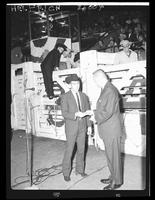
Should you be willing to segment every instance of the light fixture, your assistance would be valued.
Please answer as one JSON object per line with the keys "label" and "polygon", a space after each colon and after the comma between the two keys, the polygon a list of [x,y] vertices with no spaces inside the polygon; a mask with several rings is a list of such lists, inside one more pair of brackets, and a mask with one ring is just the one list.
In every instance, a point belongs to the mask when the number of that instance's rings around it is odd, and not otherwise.
{"label": "light fixture", "polygon": [[53,20],[52,16],[51,16],[48,18],[51,23],[54,19]]}
{"label": "light fixture", "polygon": [[59,22],[59,24],[64,25],[65,25],[65,21],[61,21],[63,22]]}

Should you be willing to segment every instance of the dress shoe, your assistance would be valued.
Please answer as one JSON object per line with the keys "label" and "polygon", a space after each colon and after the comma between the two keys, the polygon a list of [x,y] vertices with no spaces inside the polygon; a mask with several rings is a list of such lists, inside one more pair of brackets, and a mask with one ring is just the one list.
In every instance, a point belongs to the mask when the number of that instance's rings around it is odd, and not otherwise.
{"label": "dress shoe", "polygon": [[77,175],[81,175],[83,177],[87,177],[89,175],[83,172],[83,173],[76,172],[75,174]]}
{"label": "dress shoe", "polygon": [[104,184],[109,184],[113,181],[112,180],[108,178],[109,179],[101,179],[100,181]]}
{"label": "dress shoe", "polygon": [[122,184],[117,185],[119,184],[109,184],[109,185],[103,188],[103,190],[114,190],[122,186],[120,185]]}
{"label": "dress shoe", "polygon": [[69,181],[71,180],[69,176],[64,176],[64,180],[68,182]]}

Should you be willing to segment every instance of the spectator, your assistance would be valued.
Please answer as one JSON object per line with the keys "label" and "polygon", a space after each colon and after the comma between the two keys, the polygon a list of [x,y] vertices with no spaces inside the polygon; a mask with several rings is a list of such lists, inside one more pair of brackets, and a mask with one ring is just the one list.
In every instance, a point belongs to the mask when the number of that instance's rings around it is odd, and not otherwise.
{"label": "spectator", "polygon": [[63,55],[66,59],[67,67],[67,69],[74,68],[76,68],[80,66],[78,65],[80,60],[79,53],[73,51],[69,49],[66,50],[68,51],[64,51]]}
{"label": "spectator", "polygon": [[133,41],[134,33],[133,27],[134,26],[130,25],[128,26],[127,39],[128,40],[131,42]]}
{"label": "spectator", "polygon": [[106,50],[104,51],[107,52],[112,53],[120,51],[119,50],[117,46],[117,44],[112,36],[111,38],[110,36],[110,41]]}
{"label": "spectator", "polygon": [[134,32],[132,38],[132,42],[136,43],[138,41],[138,37],[140,33],[139,28],[137,26],[134,28]]}
{"label": "spectator", "polygon": [[122,64],[127,63],[134,62],[138,60],[137,58],[137,54],[133,51],[130,49],[130,47],[131,43],[127,40],[122,40],[124,41],[121,41],[120,45],[121,45],[123,49],[122,51],[117,53],[116,58],[115,56],[114,64]]}
{"label": "spectator", "polygon": [[136,48],[135,52],[137,52],[138,56],[138,60],[145,60],[146,58],[146,42],[143,35],[141,33],[138,37],[138,42],[136,43],[135,50]]}
{"label": "spectator", "polygon": [[124,41],[127,37],[126,34],[120,33],[119,37],[120,43],[123,39]]}
{"label": "spectator", "polygon": [[[133,11],[126,11],[121,13],[121,15],[111,12],[104,14],[98,18],[96,15],[89,15],[89,18],[85,17],[85,19],[82,23],[81,27],[82,27],[81,31],[81,35],[84,37],[96,37],[96,33],[101,33],[105,32],[111,36],[111,32],[115,32],[115,38],[112,34],[112,36],[119,47],[120,42],[123,40],[128,40],[133,43],[132,44],[130,48],[131,50],[135,50],[139,35],[143,34],[145,38],[146,36],[146,23],[144,19],[141,17],[142,13]],[[108,37],[104,37],[102,41],[99,38],[95,45],[92,44],[93,47],[88,48],[92,49],[98,48],[95,50],[103,50],[105,51],[105,48],[110,47],[112,46],[112,42]],[[91,25],[89,22],[91,16]],[[109,51],[108,48],[106,51]],[[83,48],[86,49],[88,49],[87,48]]]}

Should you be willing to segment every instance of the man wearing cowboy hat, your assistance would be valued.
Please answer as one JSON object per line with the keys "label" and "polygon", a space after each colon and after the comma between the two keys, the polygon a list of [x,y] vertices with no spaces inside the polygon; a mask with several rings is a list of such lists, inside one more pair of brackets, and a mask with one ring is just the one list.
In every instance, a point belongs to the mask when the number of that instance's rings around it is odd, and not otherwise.
{"label": "man wearing cowboy hat", "polygon": [[53,86],[53,72],[55,68],[59,68],[60,58],[63,53],[63,52],[67,50],[67,48],[64,44],[58,43],[56,44],[54,49],[50,51],[41,64],[41,71],[42,69],[43,76],[45,87],[46,92],[49,99],[52,99],[54,97]]}
{"label": "man wearing cowboy hat", "polygon": [[76,142],[77,144],[76,166],[76,167],[75,171],[76,175],[81,175],[82,177],[86,177],[87,175],[84,171],[84,163],[85,141],[87,129],[88,126],[88,135],[91,131],[91,121],[89,121],[89,116],[85,113],[88,113],[86,111],[90,109],[89,102],[88,98],[83,92],[79,91],[80,85],[80,80],[78,76],[76,75],[72,75],[68,77],[65,80],[67,84],[69,84],[71,88],[70,91],[62,95],[61,101],[61,105],[62,115],[64,117],[65,123],[66,144],[66,148],[64,156],[62,165],[62,169],[65,181],[70,181],[71,165],[71,161],[73,150]]}
{"label": "man wearing cowboy hat", "polygon": [[130,42],[127,40],[122,40],[120,43],[120,44],[122,51],[118,52],[115,57],[114,64],[121,64],[134,62],[138,60],[137,57],[137,53],[136,53],[130,49],[131,42]]}

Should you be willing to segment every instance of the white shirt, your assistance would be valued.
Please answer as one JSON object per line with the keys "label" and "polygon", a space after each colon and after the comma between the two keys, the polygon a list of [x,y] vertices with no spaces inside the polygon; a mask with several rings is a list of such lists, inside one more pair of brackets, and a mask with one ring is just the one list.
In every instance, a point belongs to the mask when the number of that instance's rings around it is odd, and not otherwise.
{"label": "white shirt", "polygon": [[[78,102],[76,94],[77,93],[71,90],[73,95],[74,95],[75,100],[76,100],[77,105],[78,107]],[[82,108],[81,104],[82,106],[81,101],[81,100],[79,92],[77,92],[80,102],[80,107]]]}
{"label": "white shirt", "polygon": [[138,60],[137,55],[137,53],[133,52],[135,51],[130,50],[130,56],[127,56],[125,52],[123,51],[117,53],[115,59],[114,60],[114,64],[121,64],[134,62]]}

